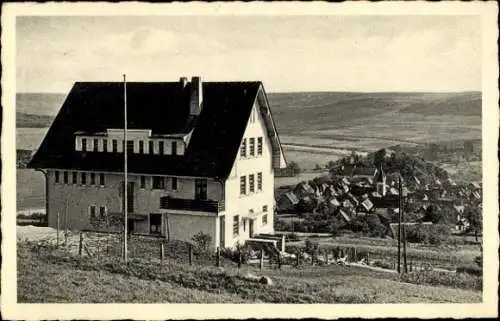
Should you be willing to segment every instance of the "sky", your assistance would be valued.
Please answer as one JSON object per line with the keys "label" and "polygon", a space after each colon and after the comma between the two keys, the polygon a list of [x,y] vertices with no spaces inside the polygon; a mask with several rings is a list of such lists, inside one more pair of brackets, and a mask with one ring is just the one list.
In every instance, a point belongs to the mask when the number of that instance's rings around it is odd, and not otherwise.
{"label": "sky", "polygon": [[75,81],[121,81],[125,72],[129,81],[176,81],[182,76],[198,76],[207,81],[263,81],[267,92],[322,91],[458,91],[481,90],[481,21],[479,16],[422,15],[418,16],[338,16],[122,16],[118,17],[48,16],[18,17],[16,21],[16,92],[50,92],[67,93]]}

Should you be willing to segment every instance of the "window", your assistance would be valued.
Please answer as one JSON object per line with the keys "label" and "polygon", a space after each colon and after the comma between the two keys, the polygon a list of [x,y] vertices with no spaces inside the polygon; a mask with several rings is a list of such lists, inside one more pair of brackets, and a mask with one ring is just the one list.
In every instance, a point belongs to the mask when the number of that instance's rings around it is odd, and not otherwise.
{"label": "window", "polygon": [[114,139],[112,141],[112,150],[115,154],[116,153],[118,152],[118,148],[117,141],[118,140]]}
{"label": "window", "polygon": [[246,193],[246,176],[241,176],[240,179],[240,193],[241,195],[245,195]]}
{"label": "window", "polygon": [[178,184],[177,177],[172,177],[172,190],[177,190],[178,186]]}
{"label": "window", "polygon": [[249,147],[250,151],[249,152],[250,156],[255,156],[255,138],[250,138],[249,141]]}
{"label": "window", "polygon": [[105,220],[106,218],[106,207],[104,206],[100,206],[99,209],[99,217],[101,220]]}
{"label": "window", "polygon": [[247,220],[243,219],[243,231],[246,232],[246,221]]}
{"label": "window", "polygon": [[257,173],[257,189],[258,191],[262,191],[262,172],[258,172],[260,173]]}
{"label": "window", "polygon": [[95,173],[90,173],[90,177],[91,185],[95,185],[96,182],[95,177]]}
{"label": "window", "polygon": [[63,180],[64,184],[68,184],[68,172],[63,172]]}
{"label": "window", "polygon": [[93,150],[94,152],[98,152],[98,139],[93,139]]}
{"label": "window", "polygon": [[140,154],[144,154],[144,143],[141,139],[139,142],[139,152]]}
{"label": "window", "polygon": [[87,140],[86,138],[82,138],[82,151],[86,151],[87,149]]}
{"label": "window", "polygon": [[171,144],[171,150],[172,150],[171,154],[173,155],[177,155],[177,142],[173,141]]}
{"label": "window", "polygon": [[144,176],[140,176],[140,187],[141,189],[145,189],[146,185],[146,177]]}
{"label": "window", "polygon": [[105,175],[102,173],[100,173],[99,176],[100,186],[104,186],[105,184]]}
{"label": "window", "polygon": [[103,139],[103,152],[108,152],[108,141],[107,139]]}
{"label": "window", "polygon": [[254,174],[250,174],[249,177],[249,192],[251,193],[255,192],[255,180],[254,176],[255,176]]}
{"label": "window", "polygon": [[164,177],[158,176],[153,176],[153,189],[163,189],[165,188],[165,184]]}
{"label": "window", "polygon": [[127,140],[127,144],[126,149],[128,154],[130,154],[134,153],[134,141],[132,140]]}
{"label": "window", "polygon": [[240,149],[240,156],[242,157],[246,157],[246,138],[243,138],[243,139]]}
{"label": "window", "polygon": [[149,141],[149,154],[153,154],[154,152],[154,141]]}
{"label": "window", "polygon": [[266,205],[265,205],[262,207],[262,211],[265,212],[269,211],[268,210],[268,206]]}
{"label": "window", "polygon": [[72,172],[72,182],[73,184],[77,184],[77,172]]}
{"label": "window", "polygon": [[200,200],[206,200],[207,198],[207,180],[205,179],[195,179],[195,199]]}
{"label": "window", "polygon": [[60,182],[59,173],[58,171],[55,171],[55,183],[59,183]]}
{"label": "window", "polygon": [[164,143],[165,142],[161,141],[159,143],[159,154],[162,155],[164,154]]}
{"label": "window", "polygon": [[267,225],[268,221],[268,214],[264,214],[262,217],[262,225]]}
{"label": "window", "polygon": [[263,139],[262,137],[258,137],[257,148],[257,153],[260,157],[262,155],[263,143]]}
{"label": "window", "polygon": [[86,174],[87,173],[83,172],[81,174],[81,183],[82,185],[86,185]]}
{"label": "window", "polygon": [[89,214],[91,219],[95,219],[97,218],[96,215],[96,206],[94,205],[90,205],[89,210]]}
{"label": "window", "polygon": [[235,237],[239,235],[239,215],[235,215],[234,217],[233,215],[233,237]]}

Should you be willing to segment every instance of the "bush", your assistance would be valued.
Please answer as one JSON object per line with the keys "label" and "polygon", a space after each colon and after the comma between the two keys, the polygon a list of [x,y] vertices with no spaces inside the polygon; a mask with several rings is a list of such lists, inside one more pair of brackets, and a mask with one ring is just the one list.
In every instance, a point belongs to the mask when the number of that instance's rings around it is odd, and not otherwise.
{"label": "bush", "polygon": [[278,169],[275,174],[276,177],[289,177],[296,176],[301,173],[301,169],[298,163],[292,161],[288,163],[286,168],[282,169]]}
{"label": "bush", "polygon": [[192,237],[193,242],[198,250],[204,251],[208,251],[208,249],[212,241],[212,237],[208,234],[201,231],[200,231]]}
{"label": "bush", "polygon": [[227,248],[223,248],[220,253],[222,257],[226,258],[232,261],[237,263],[239,260],[239,252],[240,250],[241,254],[242,264],[246,264],[252,255],[253,254],[251,248],[247,246],[242,246],[239,251],[238,250],[238,249]]}
{"label": "bush", "polygon": [[444,242],[448,237],[450,233],[449,227],[445,225],[426,225],[420,224],[410,228],[406,227],[406,238],[408,242],[415,243],[421,243],[434,245],[438,245]]}
{"label": "bush", "polygon": [[373,262],[373,266],[385,269],[391,269],[393,268],[391,263],[386,262],[377,260]]}
{"label": "bush", "polygon": [[306,239],[305,244],[305,251],[306,253],[311,254],[319,249],[319,244],[318,242],[314,242],[309,239]]}
{"label": "bush", "polygon": [[457,266],[456,272],[459,273],[465,273],[471,275],[478,276],[482,276],[482,268],[479,267],[474,265],[463,265],[458,267]]}
{"label": "bush", "polygon": [[445,286],[449,287],[465,289],[482,290],[482,277],[474,276],[467,275],[463,273],[454,273],[438,271],[420,271],[416,272],[406,273],[400,275],[400,281],[405,282],[417,284],[426,284],[438,286]]}

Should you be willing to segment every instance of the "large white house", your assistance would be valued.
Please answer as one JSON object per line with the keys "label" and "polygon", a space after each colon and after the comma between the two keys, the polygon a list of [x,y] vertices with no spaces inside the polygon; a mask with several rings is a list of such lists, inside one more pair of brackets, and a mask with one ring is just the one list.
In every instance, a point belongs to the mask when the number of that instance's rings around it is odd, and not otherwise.
{"label": "large white house", "polygon": [[46,177],[46,209],[49,226],[56,227],[59,218],[60,228],[79,229],[121,229],[123,216],[124,150],[128,157],[128,226],[132,233],[155,234],[173,239],[189,241],[200,231],[212,237],[212,247],[232,247],[262,233],[273,233],[274,170],[287,166],[262,82],[202,82],[199,77],[193,77],[190,82],[184,77],[176,82],[127,83],[127,141],[124,143],[124,82],[77,82],[68,95],[44,140],[28,166],[44,172]]}

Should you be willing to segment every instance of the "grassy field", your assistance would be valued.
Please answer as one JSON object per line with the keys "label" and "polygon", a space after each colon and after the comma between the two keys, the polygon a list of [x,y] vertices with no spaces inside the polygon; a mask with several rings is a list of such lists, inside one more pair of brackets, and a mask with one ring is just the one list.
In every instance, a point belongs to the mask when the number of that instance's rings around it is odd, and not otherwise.
{"label": "grassy field", "polygon": [[[18,247],[18,302],[27,303],[113,303],[125,302],[142,303],[237,303],[241,302],[254,303],[408,303],[440,302],[472,303],[481,301],[481,291],[464,290],[441,286],[418,285],[400,281],[398,275],[360,268],[334,265],[296,268],[284,266],[281,270],[273,270],[268,268],[261,272],[254,267],[245,265],[240,271],[233,265],[225,266],[221,268],[197,266],[191,266],[184,264],[153,264],[139,260],[132,260],[127,266],[115,260],[103,259],[96,260],[71,256],[61,251],[56,250],[39,255],[23,242]],[[269,276],[273,282],[272,286],[253,282],[244,277],[247,273]],[[415,282],[416,278],[410,278],[406,281]]]}

